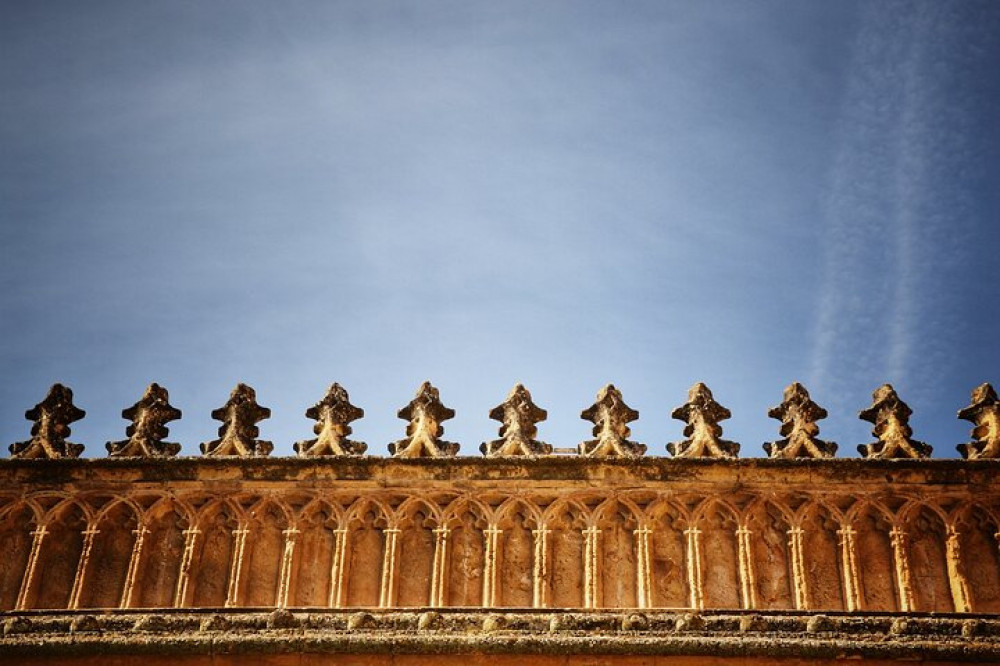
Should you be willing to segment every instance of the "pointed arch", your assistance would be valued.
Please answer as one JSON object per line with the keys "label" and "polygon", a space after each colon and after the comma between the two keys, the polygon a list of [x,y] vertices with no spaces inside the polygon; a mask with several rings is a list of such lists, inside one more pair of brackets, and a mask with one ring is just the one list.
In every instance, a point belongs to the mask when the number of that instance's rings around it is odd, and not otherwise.
{"label": "pointed arch", "polygon": [[79,608],[116,608],[120,605],[136,539],[136,531],[142,523],[142,510],[134,501],[124,497],[115,497],[104,505],[95,516],[91,528],[95,531],[90,554],[83,572],[83,584],[80,591]]}
{"label": "pointed arch", "polygon": [[437,507],[420,497],[410,496],[396,510],[394,526],[400,531],[397,537],[397,557],[396,570],[401,573],[395,577],[396,589],[394,595],[397,607],[420,607],[430,605],[432,577],[434,567],[436,538],[434,530],[439,526],[439,511]]}
{"label": "pointed arch", "polygon": [[536,543],[541,517],[539,508],[523,497],[516,496],[506,499],[497,509],[495,513],[496,526],[501,532],[497,557],[497,606],[527,608],[532,606],[534,602],[536,562],[537,552]]}
{"label": "pointed arch", "polygon": [[492,524],[493,516],[489,506],[466,494],[452,500],[443,513],[443,521],[449,532],[448,541],[446,574],[443,578],[444,588],[443,597],[448,607],[483,606],[483,600],[486,552],[486,531]]}
{"label": "pointed arch", "polygon": [[590,525],[590,513],[585,505],[574,498],[560,498],[547,507],[544,513],[546,527],[549,531],[548,538],[548,579],[545,583],[547,587],[545,597],[553,607],[575,608],[584,606],[585,596],[584,530]]}
{"label": "pointed arch", "polygon": [[34,530],[39,526],[40,508],[27,500],[14,500],[0,509],[0,553],[4,553],[0,560],[0,610],[14,610],[22,586],[34,539]]}
{"label": "pointed arch", "polygon": [[689,608],[691,595],[689,571],[690,556],[687,552],[687,531],[690,526],[690,519],[685,507],[670,499],[661,497],[655,500],[646,508],[645,515],[646,524],[651,528],[650,541],[650,606],[658,608]]}
{"label": "pointed arch", "polygon": [[600,574],[597,587],[597,606],[611,608],[634,608],[638,606],[638,580],[636,532],[641,523],[642,511],[629,499],[614,495],[602,502],[593,512],[593,524],[599,531],[597,570]]}
{"label": "pointed arch", "polygon": [[235,551],[238,544],[238,533],[246,524],[243,511],[232,499],[223,497],[211,500],[198,511],[196,528],[199,532],[194,548],[191,563],[191,605],[197,607],[224,607],[230,599],[234,559],[239,556]]}
{"label": "pointed arch", "polygon": [[700,533],[702,560],[700,576],[702,587],[702,600],[705,608],[716,609],[738,608],[742,606],[740,593],[741,585],[739,558],[738,532],[739,528],[738,513],[731,504],[720,498],[708,498],[699,505],[694,513],[697,528]]}
{"label": "pointed arch", "polygon": [[298,531],[289,586],[289,606],[315,607],[338,606],[341,602],[333,585],[343,585],[341,560],[345,554],[338,551],[347,546],[346,531],[343,538],[338,530],[346,529],[344,513],[340,506],[324,497],[311,499],[299,512],[295,524]]}
{"label": "pointed arch", "polygon": [[184,531],[194,526],[194,512],[192,507],[175,496],[167,494],[158,498],[144,512],[142,528],[146,530],[142,549],[137,566],[136,581],[129,606],[141,608],[162,608],[174,605],[176,591],[185,542]]}
{"label": "pointed arch", "polygon": [[843,549],[840,538],[842,519],[840,512],[821,501],[811,500],[800,507],[795,516],[795,523],[802,531],[803,575],[805,590],[806,608],[816,610],[846,610]]}
{"label": "pointed arch", "polygon": [[237,598],[240,606],[261,607],[272,607],[277,605],[286,534],[293,526],[292,510],[278,496],[264,495],[247,511],[246,528],[249,532],[245,544]]}
{"label": "pointed arch", "polygon": [[795,609],[793,558],[790,547],[792,526],[789,511],[772,498],[761,497],[751,503],[745,511],[744,524],[750,532],[750,565],[753,569],[755,607],[761,609]]}
{"label": "pointed arch", "polygon": [[948,531],[947,526],[947,515],[936,506],[925,502],[910,502],[899,511],[900,520],[905,538],[908,570],[914,605],[913,610],[932,612],[954,612],[955,606],[952,595],[947,550]]}
{"label": "pointed arch", "polygon": [[345,572],[346,590],[343,596],[345,605],[353,607],[377,607],[380,603],[385,539],[385,531],[389,526],[393,514],[382,501],[373,497],[362,497],[353,502],[346,513],[345,524],[347,530],[347,551],[345,559]]}
{"label": "pointed arch", "polygon": [[859,602],[862,610],[881,611],[894,611],[900,609],[895,567],[896,560],[891,539],[891,533],[895,526],[893,513],[882,503],[871,499],[865,499],[853,505],[848,513],[849,523],[854,533],[854,543],[856,551]]}
{"label": "pointed arch", "polygon": [[966,583],[972,613],[1000,613],[1000,546],[997,535],[1000,531],[1000,521],[995,513],[986,506],[976,502],[968,502],[960,505],[952,512],[949,522],[954,528],[957,534],[960,561],[959,568],[960,574]]}
{"label": "pointed arch", "polygon": [[84,533],[90,523],[92,512],[86,504],[73,498],[60,499],[48,512],[43,519],[46,531],[39,550],[32,587],[26,600],[26,607],[41,609],[64,609],[68,607],[83,549]]}

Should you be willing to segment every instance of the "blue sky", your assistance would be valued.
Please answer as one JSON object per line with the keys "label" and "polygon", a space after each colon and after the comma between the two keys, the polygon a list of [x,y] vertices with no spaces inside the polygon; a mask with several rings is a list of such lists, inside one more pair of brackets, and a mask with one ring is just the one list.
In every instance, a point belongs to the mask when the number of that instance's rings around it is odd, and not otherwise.
{"label": "blue sky", "polygon": [[72,429],[89,456],[105,456],[104,441],[124,437],[121,414],[153,380],[167,387],[184,416],[170,431],[191,455],[219,426],[209,416],[239,380],[252,384],[274,417],[260,426],[281,455],[312,432],[303,412],[336,380],[366,412],[354,434],[381,455],[406,426],[394,414],[428,378],[458,414],[445,431],[470,456],[497,430],[486,414],[520,380],[550,414],[539,435],[557,446],[573,446],[590,433],[579,414],[610,381],[641,414],[632,434],[660,456],[684,426],[668,416],[694,381],[705,381],[733,414],[725,433],[755,457],[779,425],[765,416],[790,381],[801,380],[831,413],[822,431],[846,456],[872,437],[856,415],[879,384],[890,380],[914,409],[915,434],[949,457],[969,431],[955,416],[979,382],[1000,382],[996,280],[1000,234],[1000,4],[992,1],[848,2],[299,2],[43,2],[7,0],[0,10],[0,445],[28,438],[24,414],[56,380],[68,384],[88,416]]}

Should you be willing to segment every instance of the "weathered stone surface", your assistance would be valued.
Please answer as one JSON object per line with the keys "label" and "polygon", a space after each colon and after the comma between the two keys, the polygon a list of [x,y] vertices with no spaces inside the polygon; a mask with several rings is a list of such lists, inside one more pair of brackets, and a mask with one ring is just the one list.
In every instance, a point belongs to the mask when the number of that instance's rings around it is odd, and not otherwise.
{"label": "weathered stone surface", "polygon": [[368,447],[364,442],[353,441],[347,438],[353,432],[348,423],[364,417],[364,410],[351,404],[347,391],[336,382],[329,388],[323,399],[304,413],[307,417],[317,421],[313,432],[319,437],[311,440],[301,441],[294,444],[294,450],[301,456],[305,457],[331,455],[362,455]]}
{"label": "weathered stone surface", "polygon": [[148,386],[140,400],[131,407],[122,411],[122,417],[133,422],[126,429],[127,440],[108,442],[106,446],[110,457],[153,457],[174,456],[181,450],[181,444],[162,441],[170,434],[166,424],[182,417],[181,411],[170,405],[168,391],[155,383]]}
{"label": "weathered stone surface", "polygon": [[397,413],[399,418],[409,421],[406,432],[407,438],[389,444],[390,453],[396,457],[407,458],[432,457],[448,457],[455,456],[459,449],[459,444],[441,440],[440,436],[445,432],[441,423],[454,417],[455,411],[443,405],[437,388],[425,381],[418,390],[415,398]]}
{"label": "weathered stone surface", "polygon": [[716,458],[732,458],[738,455],[740,445],[736,442],[720,439],[724,429],[718,423],[731,417],[731,412],[717,402],[706,385],[700,382],[694,385],[689,391],[687,403],[673,410],[672,418],[684,421],[687,425],[682,433],[689,439],[668,444],[667,449],[672,455],[682,458],[707,457]]}
{"label": "weathered stone surface", "polygon": [[933,448],[929,445],[912,439],[912,430],[908,424],[912,411],[907,404],[900,399],[895,390],[890,384],[884,384],[873,393],[873,405],[859,413],[859,418],[874,424],[872,434],[877,438],[876,442],[857,446],[859,451],[864,457],[874,459],[919,458],[928,458]]}
{"label": "weathered stone surface", "polygon": [[224,406],[212,412],[212,419],[224,422],[218,431],[219,439],[200,444],[203,455],[215,457],[230,456],[244,457],[265,456],[269,455],[273,448],[272,442],[257,439],[260,431],[255,424],[270,417],[270,409],[257,405],[255,390],[245,384],[240,383],[235,388]]}
{"label": "weathered stone surface", "polygon": [[87,413],[74,405],[72,389],[57,383],[51,387],[45,399],[33,408],[25,412],[25,418],[34,422],[31,431],[31,440],[11,444],[9,448],[13,458],[40,458],[51,459],[79,457],[84,449],[83,445],[66,441],[71,433],[70,424],[83,418]]}
{"label": "weathered stone surface", "polygon": [[964,458],[971,459],[993,459],[1000,458],[1000,401],[993,387],[988,383],[984,383],[972,391],[971,398],[971,404],[958,412],[958,418],[972,422],[975,426],[971,434],[973,441],[958,445],[958,449]]}
{"label": "weathered stone surface", "polygon": [[763,446],[771,458],[826,458],[835,456],[837,448],[835,443],[818,439],[819,427],[816,422],[827,417],[827,411],[814,402],[805,387],[795,381],[785,389],[782,404],[768,410],[768,416],[783,421],[779,433],[786,438],[773,442],[767,442]]}
{"label": "weathered stone surface", "polygon": [[607,384],[597,395],[595,403],[581,413],[581,418],[595,424],[592,433],[596,439],[581,442],[578,447],[579,455],[589,457],[620,457],[631,458],[643,455],[646,450],[646,445],[626,439],[632,434],[627,424],[639,418],[639,413],[624,402],[621,392],[612,384]]}
{"label": "weathered stone surface", "polygon": [[480,449],[487,457],[508,456],[530,456],[551,454],[552,445],[537,440],[537,424],[547,418],[547,411],[534,404],[530,392],[519,382],[513,388],[505,401],[491,410],[488,416],[492,419],[503,423],[499,431],[500,439],[482,443]]}

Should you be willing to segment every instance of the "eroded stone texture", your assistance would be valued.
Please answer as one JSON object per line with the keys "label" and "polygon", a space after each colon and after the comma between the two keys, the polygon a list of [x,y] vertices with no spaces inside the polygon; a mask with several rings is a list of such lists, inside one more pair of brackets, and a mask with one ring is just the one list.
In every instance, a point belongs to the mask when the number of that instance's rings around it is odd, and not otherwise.
{"label": "eroded stone texture", "polygon": [[368,448],[364,442],[353,441],[346,438],[353,432],[348,423],[364,417],[364,410],[351,404],[347,391],[336,382],[329,388],[323,399],[304,413],[307,417],[317,421],[313,431],[318,437],[314,439],[294,443],[294,449],[299,455],[304,457],[330,455],[362,455]]}
{"label": "eroded stone texture", "polygon": [[418,390],[415,398],[398,412],[398,417],[409,421],[406,431],[407,438],[389,444],[390,453],[397,457],[413,458],[422,457],[445,457],[457,455],[459,444],[441,440],[440,436],[445,432],[441,423],[454,417],[455,412],[441,403],[438,389],[425,381]]}
{"label": "eroded stone texture", "polygon": [[912,411],[907,404],[900,399],[891,384],[884,384],[873,393],[873,405],[859,413],[859,418],[874,424],[872,434],[879,440],[869,444],[858,445],[858,450],[865,458],[880,459],[907,458],[928,458],[933,448],[929,445],[911,438],[912,430],[908,424]]}
{"label": "eroded stone texture", "polygon": [[259,431],[255,424],[270,417],[270,409],[257,404],[255,390],[249,386],[240,382],[232,392],[228,401],[224,406],[213,411],[211,415],[213,419],[224,422],[218,431],[219,439],[201,444],[201,451],[207,456],[236,456],[243,457],[266,456],[274,449],[271,442],[257,439]]}
{"label": "eroded stone texture", "polygon": [[718,423],[731,417],[731,412],[716,401],[708,387],[699,381],[689,391],[687,403],[673,410],[672,418],[684,421],[688,424],[682,433],[689,439],[667,444],[667,450],[675,456],[683,458],[694,457],[730,458],[738,456],[740,444],[720,438],[724,430]]}
{"label": "eroded stone texture", "polygon": [[636,457],[644,454],[647,447],[643,444],[627,440],[632,433],[626,424],[639,418],[639,412],[631,408],[624,402],[621,392],[612,384],[607,384],[597,395],[595,403],[581,413],[581,418],[596,424],[592,432],[596,439],[581,442],[578,447],[579,455],[591,457]]}
{"label": "eroded stone texture", "polygon": [[77,458],[84,450],[84,445],[68,442],[66,438],[71,434],[70,424],[83,418],[87,413],[73,405],[73,391],[67,387],[57,383],[51,387],[45,399],[33,408],[25,412],[25,418],[34,422],[31,431],[31,440],[11,444],[9,448],[13,458]]}
{"label": "eroded stone texture", "polygon": [[133,421],[126,429],[127,440],[108,442],[106,446],[110,457],[151,457],[174,456],[181,450],[181,444],[162,441],[170,434],[166,424],[182,417],[181,411],[170,405],[168,391],[155,383],[151,383],[146,389],[141,399],[131,407],[122,411],[123,418]]}
{"label": "eroded stone texture", "polygon": [[545,455],[552,452],[552,445],[537,440],[537,424],[547,418],[547,411],[534,404],[530,392],[519,382],[513,388],[505,401],[491,410],[489,414],[491,419],[502,422],[499,432],[500,439],[482,443],[480,450],[488,457],[500,456]]}
{"label": "eroded stone texture", "polygon": [[818,439],[819,427],[816,422],[827,417],[827,411],[814,402],[805,388],[799,382],[794,382],[785,389],[782,404],[768,410],[768,416],[783,421],[779,432],[786,439],[764,443],[764,448],[771,458],[820,458],[833,457],[837,449],[837,444]]}
{"label": "eroded stone texture", "polygon": [[971,435],[974,441],[967,443],[959,444],[957,448],[965,458],[971,459],[988,458],[1000,458],[1000,401],[993,387],[988,383],[984,383],[972,391],[971,398],[971,404],[958,412],[958,418],[969,421],[975,424]]}

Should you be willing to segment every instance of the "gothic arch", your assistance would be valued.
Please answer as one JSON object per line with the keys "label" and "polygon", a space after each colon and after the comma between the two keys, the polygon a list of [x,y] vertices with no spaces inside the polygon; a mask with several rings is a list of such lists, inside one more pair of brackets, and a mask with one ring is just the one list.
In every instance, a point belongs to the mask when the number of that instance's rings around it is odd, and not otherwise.
{"label": "gothic arch", "polygon": [[131,566],[138,529],[142,523],[142,509],[130,498],[118,496],[108,501],[97,513],[89,527],[95,532],[88,557],[81,573],[81,586],[78,608],[116,608],[120,606]]}
{"label": "gothic arch", "polygon": [[142,529],[146,529],[136,569],[136,582],[129,599],[122,599],[127,607],[153,608],[175,606],[180,564],[183,558],[185,543],[185,531],[194,525],[194,512],[190,505],[170,494],[162,494],[143,513]]}
{"label": "gothic arch", "polygon": [[266,494],[248,509],[245,527],[249,531],[243,551],[243,559],[236,600],[240,606],[263,607],[272,607],[278,604],[279,587],[283,570],[286,537],[294,526],[291,509],[280,498]]}
{"label": "gothic arch", "polygon": [[24,579],[34,540],[34,531],[38,527],[41,511],[38,506],[27,500],[12,499],[9,503],[0,508],[0,553],[4,553],[0,560],[0,610],[13,610],[16,606]]}
{"label": "gothic arch", "polygon": [[347,529],[344,579],[346,588],[343,594],[344,605],[354,607],[377,607],[381,602],[382,579],[384,559],[385,531],[389,526],[392,513],[380,499],[373,497],[362,497],[353,502],[346,513],[344,525]]}
{"label": "gothic arch", "polygon": [[873,499],[864,499],[852,506],[847,515],[847,519],[854,534],[853,539],[858,587],[857,594],[861,609],[873,611],[894,611],[900,608],[895,556],[891,534],[896,527],[895,516],[883,503]]}
{"label": "gothic arch", "polygon": [[298,531],[293,558],[292,571],[289,583],[289,605],[304,607],[339,607],[343,603],[340,589],[343,585],[344,550],[347,546],[345,520],[342,507],[325,497],[318,497],[310,500],[298,513],[295,520],[295,527]]}
{"label": "gothic arch", "polygon": [[949,570],[947,547],[948,531],[947,515],[936,506],[930,503],[913,501],[907,504],[899,512],[899,523],[905,536],[905,545],[909,583],[913,601],[913,610],[935,612],[952,612],[956,609],[951,590],[951,576]]}
{"label": "gothic arch", "polygon": [[541,513],[535,505],[523,497],[512,497],[505,500],[496,510],[496,527],[501,530],[497,558],[497,593],[496,606],[530,608],[534,603],[536,596],[536,587],[535,575],[539,553],[535,543],[540,539],[539,528]]}
{"label": "gothic arch", "polygon": [[688,608],[691,604],[691,596],[687,542],[689,536],[690,518],[684,506],[667,497],[660,497],[648,505],[645,512],[645,524],[650,528],[649,543],[650,606],[661,608]]}
{"label": "gothic arch", "polygon": [[591,526],[598,530],[597,554],[598,570],[602,576],[597,586],[596,606],[612,608],[633,608],[638,606],[638,579],[636,530],[640,527],[642,512],[631,500],[618,496],[611,496],[593,510]]}
{"label": "gothic arch", "polygon": [[90,523],[92,512],[86,504],[64,494],[58,494],[64,497],[48,510],[42,521],[47,532],[40,545],[34,574],[25,604],[26,608],[51,609],[67,609],[76,593],[76,580],[84,542],[84,532]]}
{"label": "gothic arch", "polygon": [[750,547],[747,566],[751,568],[753,607],[761,609],[795,609],[794,559],[798,554],[792,552],[792,513],[774,498],[758,497],[746,508],[743,519],[748,535]]}
{"label": "gothic arch", "polygon": [[840,511],[821,500],[814,499],[807,502],[796,512],[794,524],[802,530],[802,568],[804,607],[811,610],[845,610],[844,562],[840,534],[844,519]]}
{"label": "gothic arch", "polygon": [[550,607],[583,607],[585,603],[585,592],[584,531],[591,525],[590,512],[577,498],[560,498],[545,509],[544,515],[545,525],[548,530],[547,575],[546,588],[544,596]]}
{"label": "gothic arch", "polygon": [[484,606],[484,587],[491,572],[486,570],[486,533],[492,524],[492,512],[487,505],[468,495],[464,495],[452,500],[443,513],[443,522],[449,529],[446,574],[443,578],[444,589],[442,596],[446,606]]}
{"label": "gothic arch", "polygon": [[693,513],[700,536],[701,569],[700,573],[702,605],[706,608],[742,608],[739,538],[740,525],[736,509],[728,502],[720,498],[712,497],[702,502]]}
{"label": "gothic arch", "polygon": [[400,505],[395,514],[394,527],[398,530],[395,568],[399,572],[395,577],[394,605],[404,607],[419,607],[431,605],[431,590],[436,552],[436,542],[435,529],[440,525],[438,508],[421,498],[410,496]]}
{"label": "gothic arch", "polygon": [[238,551],[245,542],[246,517],[239,505],[230,498],[220,497],[211,500],[198,511],[196,528],[199,532],[194,545],[190,567],[191,605],[197,607],[223,607],[235,597],[235,590],[230,589],[238,579],[237,569],[241,555]]}
{"label": "gothic arch", "polygon": [[965,583],[972,612],[983,613],[1000,613],[1000,544],[997,536],[1000,531],[1000,521],[992,510],[983,504],[970,502],[958,506],[953,512],[949,522],[957,533],[960,575]]}

